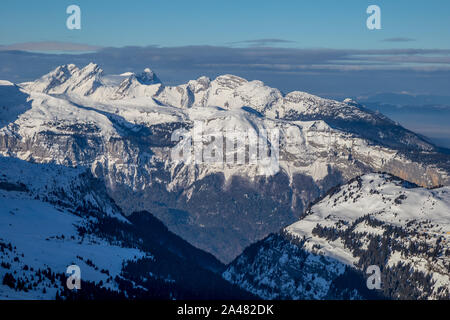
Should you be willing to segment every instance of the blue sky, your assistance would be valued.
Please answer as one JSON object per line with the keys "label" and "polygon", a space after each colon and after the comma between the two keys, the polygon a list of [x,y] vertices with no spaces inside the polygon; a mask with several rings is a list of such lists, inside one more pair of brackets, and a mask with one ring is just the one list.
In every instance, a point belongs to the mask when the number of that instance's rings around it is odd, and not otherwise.
{"label": "blue sky", "polygon": [[[373,94],[381,92],[409,92],[415,94],[447,95],[450,84],[450,0],[419,1],[395,0],[307,0],[229,0],[225,1],[211,0],[172,1],[154,0],[110,1],[102,0],[42,0],[38,1],[2,0],[0,14],[0,77],[18,81],[31,80],[61,63],[71,62],[86,63],[92,60],[98,63],[108,72],[138,71],[145,67],[153,68],[166,83],[175,84],[204,75],[212,77],[225,73],[232,73],[251,79],[260,79],[285,91],[300,89],[321,95],[338,96]],[[81,8],[81,30],[68,30],[66,8],[74,3]],[[381,9],[381,30],[367,30],[367,6],[377,4]],[[55,54],[49,57],[11,55],[12,49]],[[59,56],[54,53],[94,53],[79,57]]]}
{"label": "blue sky", "polygon": [[[149,45],[172,46],[201,45],[245,45],[234,43],[240,41],[269,38],[289,40],[294,42],[278,44],[287,47],[312,48],[334,48],[371,49],[400,48],[450,48],[450,0],[419,1],[403,0],[387,1],[375,0],[371,1],[357,0],[336,1],[332,0],[300,1],[230,0],[226,1],[204,0],[181,1],[177,0],[116,1],[92,0],[53,1],[43,0],[38,1],[2,0],[0,16],[0,45],[25,42],[57,41],[83,43],[94,45],[120,47],[130,45],[145,46]],[[65,26],[67,15],[64,9],[71,4],[78,4],[82,11],[82,30],[68,30]],[[366,7],[371,4],[380,5],[382,16],[382,30],[369,31],[366,27]],[[391,38],[407,38],[415,41],[392,42],[382,41]]]}

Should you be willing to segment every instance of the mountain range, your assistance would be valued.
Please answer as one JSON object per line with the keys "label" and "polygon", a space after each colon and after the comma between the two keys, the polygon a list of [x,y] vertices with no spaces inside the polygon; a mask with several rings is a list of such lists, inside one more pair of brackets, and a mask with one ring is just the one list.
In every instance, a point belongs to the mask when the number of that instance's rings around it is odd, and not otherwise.
{"label": "mountain range", "polygon": [[[141,73],[105,74],[98,65],[92,63],[82,68],[71,64],[61,66],[32,82],[15,84],[5,80],[0,81],[0,190],[6,205],[2,207],[2,265],[0,277],[7,280],[0,289],[1,297],[75,298],[73,292],[55,288],[55,282],[63,280],[64,265],[83,264],[92,297],[228,298],[343,299],[377,298],[448,298],[449,269],[446,236],[448,231],[450,152],[433,144],[427,138],[409,131],[380,113],[372,111],[350,99],[340,102],[297,91],[285,94],[258,81],[251,81],[232,75],[224,75],[212,80],[204,76],[177,86],[167,86],[148,68]],[[202,123],[205,132],[254,132],[256,136],[275,129],[279,132],[279,152],[276,158],[277,170],[269,170],[262,164],[249,161],[246,141],[235,141],[246,161],[210,162],[174,162],[170,155],[181,141],[173,136],[180,131],[207,147],[212,142],[208,134],[196,132],[196,123]],[[363,270],[374,263],[383,269],[382,283],[389,283],[376,293],[366,290]],[[394,279],[399,270],[414,278],[410,281]]]}

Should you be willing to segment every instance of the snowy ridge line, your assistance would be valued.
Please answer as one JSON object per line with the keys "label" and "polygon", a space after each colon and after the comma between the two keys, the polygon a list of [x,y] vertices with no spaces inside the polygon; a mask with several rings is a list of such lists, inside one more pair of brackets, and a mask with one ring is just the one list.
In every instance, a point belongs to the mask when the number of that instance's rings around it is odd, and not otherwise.
{"label": "snowy ridge line", "polygon": [[[450,186],[426,190],[391,175],[371,173],[358,177],[348,183],[331,190],[311,207],[299,221],[249,247],[229,265],[223,276],[227,280],[267,299],[450,299]],[[366,285],[366,269],[370,266],[378,266],[381,271],[381,289],[370,291]]]}
{"label": "snowy ridge line", "polygon": [[[366,161],[377,171],[384,171],[397,162],[412,162],[394,149],[376,145],[352,133],[344,132],[322,120],[306,120],[312,116],[327,119],[332,116],[334,122],[338,120],[393,124],[390,120],[381,115],[372,113],[348,99],[343,102],[324,99],[302,92],[293,92],[283,96],[277,89],[269,88],[259,81],[250,81],[231,75],[220,76],[214,80],[202,77],[187,84],[174,87],[164,86],[151,70],[147,69],[141,74],[127,73],[120,75],[105,75],[98,65],[92,63],[81,69],[73,65],[61,66],[36,81],[20,84],[19,91],[29,95],[26,102],[31,104],[31,109],[20,115],[16,121],[1,129],[4,135],[17,135],[28,143],[38,143],[38,135],[51,134],[62,137],[81,133],[101,144],[105,144],[112,139],[140,135],[149,127],[157,125],[201,122],[205,123],[205,132],[234,129],[241,132],[253,131],[257,132],[276,127],[280,130],[281,155],[279,163],[283,171],[291,177],[296,173],[308,174],[321,181],[328,173],[330,160],[336,168],[349,156]],[[448,173],[432,164],[419,168],[427,177],[423,182],[406,172],[390,172],[425,185],[447,184]],[[243,169],[239,166],[208,166],[200,166],[200,174],[195,178],[200,179],[211,173],[224,172],[226,179],[250,171],[250,177],[266,172],[253,165]],[[63,164],[67,164],[62,155],[46,156],[35,159],[41,162],[56,161]],[[423,150],[433,150],[432,146],[417,140],[414,147]],[[27,160],[30,154],[16,152],[14,156]],[[94,161],[84,162],[79,159],[78,164],[89,165]],[[317,159],[317,153],[326,155],[326,159]],[[183,172],[194,173],[193,168],[187,167]],[[110,163],[103,163],[104,167],[114,165],[114,160]],[[14,152],[1,150],[3,155]],[[122,92],[119,99],[116,91]],[[100,156],[94,162],[106,157]]]}
{"label": "snowy ridge line", "polygon": [[[349,266],[363,268],[367,265],[358,249],[366,250],[375,244],[375,239],[385,240],[390,251],[384,252],[386,260],[379,260],[381,268],[396,267],[400,264],[407,264],[415,271],[431,277],[431,292],[421,292],[431,298],[444,297],[449,294],[450,276],[449,270],[450,264],[450,186],[431,189],[424,189],[387,174],[369,174],[357,178],[345,185],[335,189],[313,205],[302,219],[285,229],[290,235],[303,239],[307,238],[303,246],[306,250],[333,258]],[[350,245],[348,239],[358,243]]]}

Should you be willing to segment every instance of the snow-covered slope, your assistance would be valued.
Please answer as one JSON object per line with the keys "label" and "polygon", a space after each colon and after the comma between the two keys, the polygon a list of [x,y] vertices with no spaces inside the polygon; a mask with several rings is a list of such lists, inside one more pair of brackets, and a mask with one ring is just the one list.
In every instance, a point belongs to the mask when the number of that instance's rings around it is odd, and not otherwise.
{"label": "snow-covered slope", "polygon": [[[0,112],[0,154],[34,162],[86,167],[106,184],[109,193],[126,214],[143,210],[151,211],[173,231],[197,246],[214,254],[225,262],[231,261],[247,245],[296,220],[308,205],[331,187],[367,172],[384,171],[425,186],[448,185],[449,155],[438,154],[434,146],[381,115],[369,111],[349,99],[343,102],[325,99],[302,92],[283,93],[258,81],[249,81],[233,75],[222,75],[213,80],[203,77],[178,86],[165,86],[149,68],[137,74],[106,75],[98,65],[92,63],[82,68],[72,65],[61,66],[36,81],[14,85],[6,82],[0,85]],[[183,132],[207,146],[211,141],[208,134],[230,130],[259,134],[279,129],[280,154],[268,164],[256,163],[180,163],[172,160],[171,152],[176,144],[172,135],[176,132]],[[198,135],[194,123],[203,123],[206,134]],[[241,147],[236,153],[246,153],[246,147]],[[240,135],[237,140],[243,142],[244,136]]]}
{"label": "snow-covered slope", "polygon": [[[126,218],[107,194],[104,185],[83,168],[70,168],[52,164],[33,164],[17,159],[0,157],[0,299],[54,299],[58,297],[67,299],[132,298],[208,298],[253,297],[243,291],[233,287],[219,277],[225,267],[212,256],[197,249],[170,232],[149,213],[141,214],[136,213]],[[69,291],[65,284],[67,279],[66,268],[71,265],[78,265],[81,271],[81,289],[76,292]],[[205,284],[214,284],[214,289],[208,289]]]}
{"label": "snow-covered slope", "polygon": [[[63,291],[63,286],[54,275],[64,275],[68,266],[74,264],[80,266],[83,280],[95,283],[104,282],[104,287],[118,292],[118,285],[113,279],[121,273],[123,263],[148,256],[146,252],[136,249],[123,247],[119,245],[111,245],[105,240],[93,234],[81,236],[78,228],[87,226],[95,221],[98,215],[108,216],[119,221],[126,221],[118,208],[87,173],[85,169],[74,169],[53,165],[44,165],[30,164],[21,160],[1,157],[0,162],[0,255],[2,263],[0,269],[0,299],[54,299],[58,291]],[[15,287],[4,281],[6,273],[12,275],[15,280]]]}
{"label": "snow-covered slope", "polygon": [[[368,266],[375,265],[381,269],[381,289],[376,292],[386,298],[450,299],[450,188],[425,189],[386,174],[367,174],[331,191],[317,203],[312,206],[299,221],[284,229],[283,233],[271,236],[235,260],[224,274],[225,278],[252,292],[257,292],[268,298],[330,298],[336,285],[348,269],[360,274],[359,289],[351,287],[355,282],[347,281],[347,289],[355,294],[354,298],[364,297],[365,272]],[[304,272],[312,268],[313,272]]]}

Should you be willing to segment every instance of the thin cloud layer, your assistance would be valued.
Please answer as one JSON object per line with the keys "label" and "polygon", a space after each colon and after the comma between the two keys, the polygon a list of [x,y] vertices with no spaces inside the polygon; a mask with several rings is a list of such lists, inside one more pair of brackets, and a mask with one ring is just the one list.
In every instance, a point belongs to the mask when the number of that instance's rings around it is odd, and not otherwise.
{"label": "thin cloud layer", "polygon": [[0,45],[0,51],[8,51],[17,50],[26,51],[49,52],[83,52],[96,51],[102,48],[99,46],[94,46],[86,44],[75,43],[63,42],[28,42],[24,43],[19,43],[8,45]]}
{"label": "thin cloud layer", "polygon": [[16,82],[32,80],[61,64],[72,63],[82,66],[92,61],[98,64],[108,73],[136,72],[150,66],[166,84],[178,84],[205,75],[213,78],[221,74],[231,73],[249,79],[259,79],[272,86],[285,91],[301,90],[328,96],[352,96],[369,93],[389,91],[393,92],[408,91],[418,93],[446,94],[450,85],[450,50],[440,49],[379,49],[375,50],[339,49],[308,49],[273,47],[186,46],[182,47],[166,47],[150,46],[144,47],[103,48],[95,52],[79,54],[47,54],[16,51],[0,51],[0,78]]}
{"label": "thin cloud layer", "polygon": [[387,38],[382,40],[382,41],[387,42],[409,42],[416,41],[416,39],[404,37],[394,37],[392,38]]}
{"label": "thin cloud layer", "polygon": [[187,68],[197,68],[202,67],[206,69],[220,66],[243,67],[279,71],[292,71],[309,69],[314,70],[324,69],[347,70],[351,67],[360,70],[386,69],[393,70],[400,68],[422,70],[423,65],[431,63],[440,64],[441,69],[450,67],[450,50],[434,49],[387,49],[383,50],[309,49],[283,48],[268,47],[248,48],[237,48],[210,46],[164,47],[151,46],[153,47],[140,47],[106,48],[98,52],[98,56],[112,59],[134,57],[141,61],[161,63],[165,65],[180,66]]}
{"label": "thin cloud layer", "polygon": [[257,39],[240,41],[232,42],[231,45],[239,45],[255,47],[274,46],[281,44],[295,43],[295,41],[288,40],[275,38],[266,38],[264,39]]}

